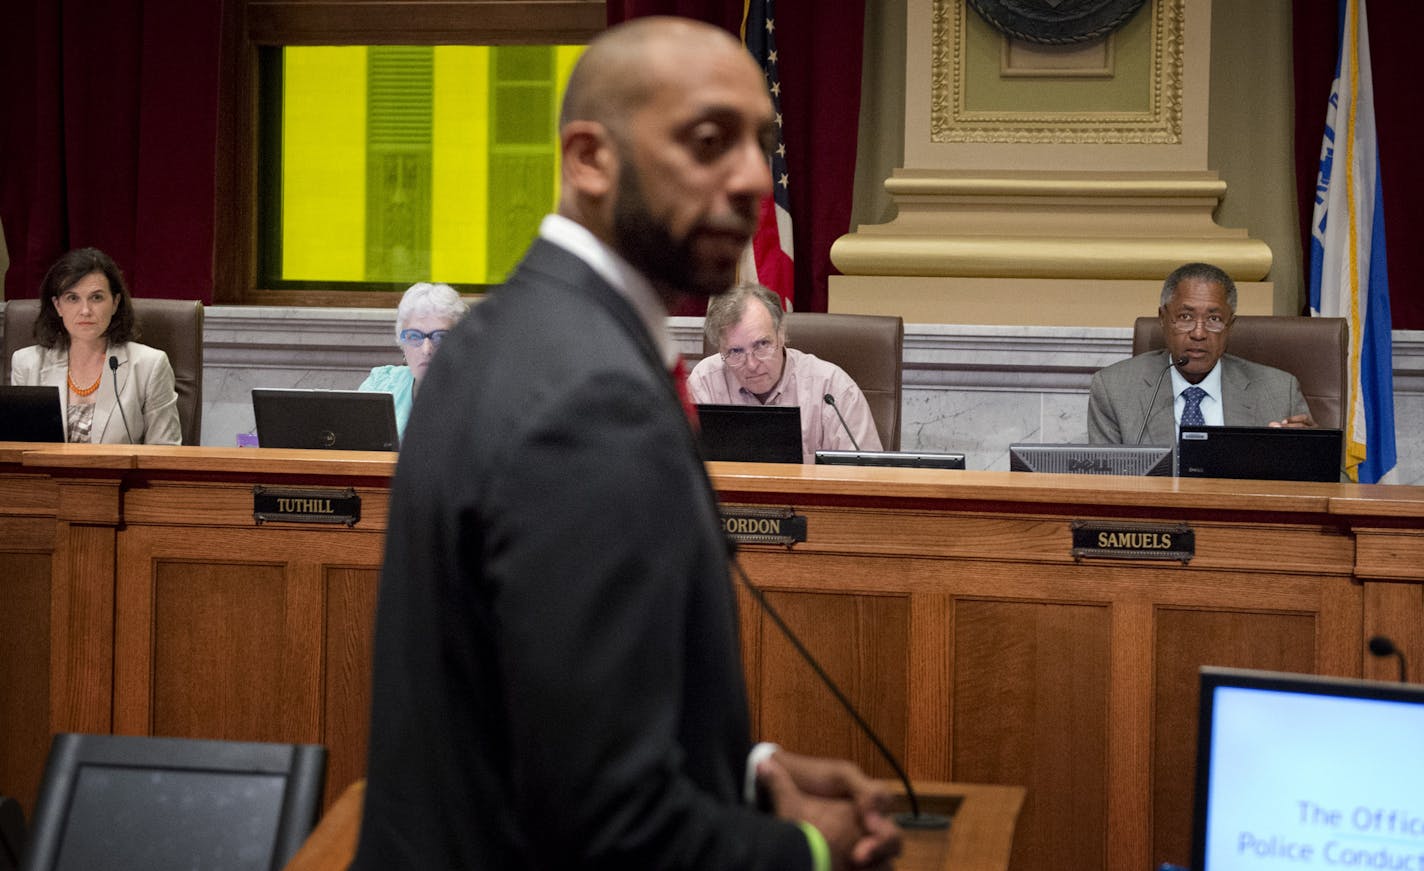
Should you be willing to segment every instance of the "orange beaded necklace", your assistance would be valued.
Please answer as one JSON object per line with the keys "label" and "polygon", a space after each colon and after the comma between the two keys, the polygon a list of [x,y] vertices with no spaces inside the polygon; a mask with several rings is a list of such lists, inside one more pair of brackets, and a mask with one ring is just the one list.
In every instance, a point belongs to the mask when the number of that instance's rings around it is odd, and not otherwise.
{"label": "orange beaded necklace", "polygon": [[72,379],[72,374],[67,373],[67,381],[69,389],[76,395],[80,397],[87,397],[97,390],[102,380],[102,370],[99,376],[93,384],[87,388],[80,388]]}

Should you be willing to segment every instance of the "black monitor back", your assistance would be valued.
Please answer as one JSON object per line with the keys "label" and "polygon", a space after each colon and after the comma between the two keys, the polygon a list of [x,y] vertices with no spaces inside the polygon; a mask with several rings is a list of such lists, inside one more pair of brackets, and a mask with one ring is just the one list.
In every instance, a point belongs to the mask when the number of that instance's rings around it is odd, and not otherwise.
{"label": "black monitor back", "polygon": [[51,442],[65,442],[65,428],[62,415],[59,388],[51,385],[34,386],[0,386],[0,441]]}
{"label": "black monitor back", "polygon": [[102,735],[59,734],[53,741],[21,871],[83,871],[100,868],[116,871],[160,871],[195,868],[222,868],[237,871],[279,871],[300,847],[316,821],[325,779],[326,749],[318,746]]}
{"label": "black monitor back", "polygon": [[1179,476],[1189,477],[1340,482],[1342,454],[1342,431],[1338,429],[1299,428],[1184,426],[1181,431],[1178,453]]}
{"label": "black monitor back", "polygon": [[1010,470],[1049,473],[1089,474],[1139,476],[1173,476],[1174,451],[1171,446],[1155,445],[1061,444],[1018,443],[1009,446]]}
{"label": "black monitor back", "polygon": [[803,463],[800,411],[799,406],[755,406],[703,404],[697,406],[701,443],[704,459],[714,461],[792,463]]}
{"label": "black monitor back", "polygon": [[309,389],[252,388],[252,399],[258,440],[261,447],[342,450],[393,451],[398,450],[398,436],[395,419],[393,397],[390,393]]}
{"label": "black monitor back", "polygon": [[822,465],[844,465],[907,468],[923,468],[961,470],[966,469],[966,459],[963,453],[918,452],[902,451],[858,451],[820,450],[815,453],[816,463]]}

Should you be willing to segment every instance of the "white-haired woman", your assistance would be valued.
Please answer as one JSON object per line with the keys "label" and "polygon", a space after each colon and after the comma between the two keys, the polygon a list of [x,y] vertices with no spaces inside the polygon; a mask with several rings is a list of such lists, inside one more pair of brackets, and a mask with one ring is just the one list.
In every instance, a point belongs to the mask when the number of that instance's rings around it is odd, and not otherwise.
{"label": "white-haired woman", "polygon": [[416,283],[405,292],[396,312],[395,336],[405,358],[405,365],[391,365],[375,367],[358,389],[364,391],[393,393],[398,434],[403,438],[415,394],[437,349],[446,334],[468,310],[466,304],[452,288],[444,284]]}

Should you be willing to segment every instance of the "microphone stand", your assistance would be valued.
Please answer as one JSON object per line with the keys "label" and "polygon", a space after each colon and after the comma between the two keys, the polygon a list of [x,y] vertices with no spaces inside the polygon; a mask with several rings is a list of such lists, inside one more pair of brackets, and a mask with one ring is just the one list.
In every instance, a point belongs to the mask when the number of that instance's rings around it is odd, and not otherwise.
{"label": "microphone stand", "polygon": [[823,395],[823,401],[832,408],[835,413],[855,450],[859,453],[860,449],[855,438],[838,407],[832,394],[828,393]]}
{"label": "microphone stand", "polygon": [[1183,365],[1187,362],[1187,358],[1171,359],[1169,351],[1169,364],[1161,372],[1152,392],[1142,426],[1134,444],[1140,445],[1148,427],[1153,407],[1167,373],[1173,369]]}

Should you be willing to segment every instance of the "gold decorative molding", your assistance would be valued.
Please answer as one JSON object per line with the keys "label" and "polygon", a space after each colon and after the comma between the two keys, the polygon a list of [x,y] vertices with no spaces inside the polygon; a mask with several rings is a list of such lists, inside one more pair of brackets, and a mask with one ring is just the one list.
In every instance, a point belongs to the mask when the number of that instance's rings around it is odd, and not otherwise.
{"label": "gold decorative molding", "polygon": [[998,278],[1159,279],[1181,263],[1200,260],[1215,263],[1238,280],[1257,281],[1268,273],[1273,258],[1267,245],[1239,230],[1216,225],[1212,214],[1226,192],[1226,184],[1212,172],[1157,173],[1147,172],[1098,173],[1027,171],[1017,173],[949,172],[900,169],[884,183],[898,206],[898,216],[886,225],[864,225],[833,243],[830,259],[844,275],[993,277]]}
{"label": "gold decorative molding", "polygon": [[934,143],[1007,143],[1111,145],[1122,144],[1178,144],[1182,143],[1185,0],[1150,0],[1146,14],[1152,15],[1149,69],[1149,101],[1146,111],[1059,112],[1045,111],[971,111],[967,105],[967,63],[965,47],[969,10],[964,0],[933,0],[932,15],[933,39],[930,134]]}

